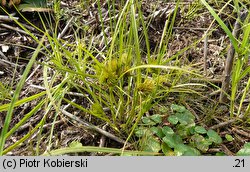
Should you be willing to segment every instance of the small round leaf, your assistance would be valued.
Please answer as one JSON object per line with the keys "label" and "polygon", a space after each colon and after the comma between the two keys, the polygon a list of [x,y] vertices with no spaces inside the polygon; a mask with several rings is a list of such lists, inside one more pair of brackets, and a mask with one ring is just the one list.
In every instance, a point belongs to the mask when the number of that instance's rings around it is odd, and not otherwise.
{"label": "small round leaf", "polygon": [[206,134],[207,132],[205,128],[201,126],[196,126],[195,128],[195,132],[196,132],[200,134]]}
{"label": "small round leaf", "polygon": [[162,117],[158,114],[157,114],[150,116],[150,119],[156,123],[161,123],[162,121]]}
{"label": "small round leaf", "polygon": [[234,139],[231,135],[227,134],[225,136],[226,140],[230,142],[234,140]]}
{"label": "small round leaf", "polygon": [[222,142],[222,138],[216,133],[218,132],[214,132],[216,131],[210,129],[209,131],[208,129],[207,135],[209,136],[209,140],[217,144],[223,143]]}
{"label": "small round leaf", "polygon": [[167,136],[163,137],[163,141],[171,148],[174,148],[175,146],[175,140],[174,140],[172,135],[165,135]]}
{"label": "small round leaf", "polygon": [[174,133],[173,129],[167,126],[164,126],[162,129],[163,134],[168,135],[173,135]]}
{"label": "small round leaf", "polygon": [[150,130],[151,130],[153,134],[155,134],[160,138],[164,137],[165,136],[164,133],[163,133],[161,128],[159,127],[151,127]]}
{"label": "small round leaf", "polygon": [[168,121],[172,124],[174,125],[178,123],[178,118],[174,115],[172,115],[168,117]]}
{"label": "small round leaf", "polygon": [[158,139],[157,141],[157,139],[153,137],[149,137],[146,141],[143,147],[144,152],[145,151],[152,152],[159,152],[161,149],[161,145],[159,141]]}
{"label": "small round leaf", "polygon": [[245,143],[244,147],[242,149],[238,151],[236,155],[239,156],[250,156],[250,143]]}

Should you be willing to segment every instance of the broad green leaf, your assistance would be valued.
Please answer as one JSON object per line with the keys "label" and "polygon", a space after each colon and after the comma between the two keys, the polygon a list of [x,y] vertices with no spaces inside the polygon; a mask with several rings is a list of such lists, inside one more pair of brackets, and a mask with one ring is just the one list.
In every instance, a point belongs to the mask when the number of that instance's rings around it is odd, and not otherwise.
{"label": "broad green leaf", "polygon": [[190,134],[190,127],[186,125],[181,124],[177,126],[177,128],[176,133],[182,137],[183,138],[187,138]]}
{"label": "broad green leaf", "polygon": [[167,144],[163,142],[161,145],[162,153],[163,151],[164,155],[169,156],[174,156],[174,152]]}
{"label": "broad green leaf", "polygon": [[196,149],[187,145],[183,144],[179,144],[175,147],[174,151],[177,156],[199,156],[200,154],[200,152]]}
{"label": "broad green leaf", "polygon": [[176,145],[175,141],[173,137],[173,135],[167,134],[164,138],[163,136],[163,140],[170,148],[174,148]]}
{"label": "broad green leaf", "polygon": [[176,117],[177,117],[179,122],[184,125],[195,125],[194,118],[192,114],[190,112],[189,114],[187,110],[185,113],[176,113]]}
{"label": "broad green leaf", "polygon": [[196,143],[196,145],[197,149],[201,150],[203,152],[207,152],[207,149],[208,151],[210,144],[211,146],[211,142],[210,142],[205,139],[203,141],[199,142]]}
{"label": "broad green leaf", "polygon": [[195,126],[191,126],[190,128],[189,126],[189,131],[191,135],[195,134],[196,133],[195,130]]}
{"label": "broad green leaf", "polygon": [[192,147],[188,146],[186,151],[184,152],[183,156],[199,156],[202,154],[199,152],[200,151]]}
{"label": "broad green leaf", "polygon": [[214,132],[216,131],[210,129],[209,131],[208,129],[207,135],[209,136],[209,140],[214,142],[214,143],[218,144],[222,143],[222,138],[216,133],[218,132]]}
{"label": "broad green leaf", "polygon": [[211,141],[205,139],[202,135],[196,134],[191,137],[191,138],[194,142],[194,146],[196,147],[203,152],[205,152],[209,149],[209,145],[213,144],[211,142]]}
{"label": "broad green leaf", "polygon": [[178,135],[176,134],[172,135],[174,134],[167,134],[167,132],[165,137],[163,137],[163,141],[171,148],[175,148],[177,145],[182,144],[183,144],[182,138]]}
{"label": "broad green leaf", "polygon": [[176,156],[182,156],[187,150],[187,149],[186,145],[182,144],[178,144],[180,145],[175,145],[174,151]]}
{"label": "broad green leaf", "polygon": [[151,121],[150,117],[143,117],[142,120],[143,123],[147,125],[155,125],[156,124],[152,119]]}
{"label": "broad green leaf", "polygon": [[159,152],[161,149],[161,145],[159,140],[154,137],[149,137],[144,143],[143,147],[143,151],[154,152]]}
{"label": "broad green leaf", "polygon": [[143,137],[145,134],[147,130],[147,128],[141,127],[140,127],[136,129],[135,134],[137,137]]}
{"label": "broad green leaf", "polygon": [[172,124],[174,125],[178,123],[178,118],[174,115],[172,115],[168,117],[168,121]]}
{"label": "broad green leaf", "polygon": [[171,107],[172,110],[178,112],[182,113],[183,112],[187,109],[183,106],[181,106],[174,104],[172,104]]}
{"label": "broad green leaf", "polygon": [[176,134],[174,134],[173,137],[174,140],[176,145],[181,144],[183,144],[182,138],[178,135]]}
{"label": "broad green leaf", "polygon": [[159,114],[155,114],[155,115],[150,116],[150,119],[156,123],[157,124],[161,123],[162,122],[162,118]]}
{"label": "broad green leaf", "polygon": [[196,132],[200,134],[206,134],[207,132],[207,131],[204,127],[200,126],[196,126],[195,129]]}
{"label": "broad green leaf", "polygon": [[159,127],[151,127],[150,129],[154,135],[155,133],[159,138],[163,138],[165,136],[164,133],[163,133],[161,128]]}
{"label": "broad green leaf", "polygon": [[173,129],[167,126],[165,126],[162,128],[162,132],[166,135],[173,135],[174,133]]}
{"label": "broad green leaf", "polygon": [[250,143],[245,143],[244,147],[238,151],[236,155],[239,156],[250,156]]}

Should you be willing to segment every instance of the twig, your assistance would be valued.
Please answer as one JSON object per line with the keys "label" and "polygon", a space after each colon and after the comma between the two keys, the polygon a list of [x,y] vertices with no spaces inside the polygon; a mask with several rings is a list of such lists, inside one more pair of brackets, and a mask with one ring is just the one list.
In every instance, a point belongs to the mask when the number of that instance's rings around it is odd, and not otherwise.
{"label": "twig", "polygon": [[[222,103],[226,103],[228,99],[227,98],[227,94],[229,90],[230,78],[234,61],[235,49],[233,45],[232,40],[230,43],[230,47],[228,51],[227,56],[225,68],[223,76],[222,88],[220,96],[220,102]],[[242,22],[246,19],[248,11],[246,10],[244,11],[242,11],[240,15],[238,20],[235,23],[233,31],[233,36],[237,39],[239,36],[240,32],[241,22]]]}
{"label": "twig", "polygon": [[0,21],[11,22],[15,20],[19,20],[19,17],[12,17],[4,15],[0,15]]}
{"label": "twig", "polygon": [[206,77],[207,75],[207,59],[208,51],[208,47],[207,42],[208,44],[208,39],[207,32],[205,32],[204,45],[204,72]]}
{"label": "twig", "polygon": [[0,56],[4,58],[5,60],[9,60],[8,59],[2,51],[0,51]]}
{"label": "twig", "polygon": [[221,148],[226,155],[230,156],[234,156],[235,154],[229,150],[226,146],[227,145],[221,144]]}
{"label": "twig", "polygon": [[243,118],[244,116],[245,115],[241,115],[237,116],[237,118],[231,119],[227,121],[223,122],[220,123],[209,128],[211,129],[215,129],[223,127],[228,125],[232,123],[237,121],[238,120]]}
{"label": "twig", "polygon": [[221,148],[211,148],[210,150],[209,148],[207,152],[210,153],[216,153],[221,152]]}
{"label": "twig", "polygon": [[192,112],[193,115],[194,113],[194,115],[199,122],[200,120],[200,118],[192,108],[184,101],[183,102],[184,104],[188,110]]}
{"label": "twig", "polygon": [[[60,120],[58,121],[54,121],[56,122],[46,124],[42,126],[43,129],[47,129],[51,127],[53,125],[58,125],[64,123],[64,120]],[[32,136],[28,141],[28,143],[38,135],[40,131],[37,131],[36,133],[32,135]],[[24,127],[23,125],[22,127]]]}
{"label": "twig", "polygon": [[234,138],[238,140],[243,144],[246,143],[246,140],[236,133],[234,133]]}
{"label": "twig", "polygon": [[24,23],[20,22],[18,22],[26,28],[33,31],[35,31],[37,30],[33,27]]}
{"label": "twig", "polygon": [[248,138],[250,138],[250,133],[246,132],[242,130],[240,130],[236,128],[234,128],[233,126],[232,131],[237,133]]}
{"label": "twig", "polygon": [[[99,147],[104,147],[105,145],[106,140],[106,136],[104,135],[102,135],[102,137],[100,139]],[[105,125],[101,128],[105,131],[106,131],[107,125],[108,124]]]}
{"label": "twig", "polygon": [[40,66],[39,64],[27,78],[25,81],[26,82],[33,76],[40,67]]}
{"label": "twig", "polygon": [[[100,139],[99,147],[101,148],[105,146],[106,138],[105,134],[104,136],[103,134]],[[101,128],[105,131],[106,131],[107,125],[108,124],[105,125]],[[97,152],[93,152],[92,154],[91,152],[91,156],[93,156],[97,155]]]}
{"label": "twig", "polygon": [[215,79],[211,78],[200,78],[202,79],[196,78],[191,78],[190,81],[193,82],[209,82],[214,84],[218,84],[222,82],[222,80],[221,79],[213,78]]}
{"label": "twig", "polygon": [[64,36],[67,31],[68,30],[71,23],[74,18],[75,17],[71,17],[71,18],[68,22],[64,28],[61,33],[59,33],[57,38],[60,39]]}
{"label": "twig", "polygon": [[9,25],[2,23],[0,25],[1,26],[5,28],[10,29],[23,34],[29,35],[29,33],[25,32],[25,31],[20,29],[17,27],[13,27]]}
{"label": "twig", "polygon": [[119,138],[108,132],[101,129],[100,128],[93,125],[83,120],[82,120],[79,118],[66,111],[62,109],[61,108],[61,112],[68,117],[78,122],[84,126],[89,129],[91,129],[103,135],[104,135],[109,138],[118,142],[119,143],[124,144],[125,142],[125,141]]}
{"label": "twig", "polygon": [[223,127],[228,125],[238,120],[236,119],[232,119],[224,122],[222,122],[209,128],[211,129],[215,129]]}
{"label": "twig", "polygon": [[193,30],[204,31],[208,31],[208,28],[199,28],[185,27],[173,27],[173,29],[187,30]]}
{"label": "twig", "polygon": [[[22,65],[16,64],[3,59],[0,59],[0,62],[3,63],[8,64],[12,66],[14,66],[17,67],[15,66],[20,67],[24,67]],[[0,50],[0,52],[1,52],[1,51]]]}

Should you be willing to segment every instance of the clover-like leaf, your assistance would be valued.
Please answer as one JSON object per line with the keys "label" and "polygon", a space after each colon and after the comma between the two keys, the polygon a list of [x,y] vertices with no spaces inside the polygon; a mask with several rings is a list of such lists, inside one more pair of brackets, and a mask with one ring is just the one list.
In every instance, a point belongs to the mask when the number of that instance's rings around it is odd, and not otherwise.
{"label": "clover-like leaf", "polygon": [[176,129],[176,133],[182,137],[183,138],[187,138],[189,136],[190,132],[190,127],[186,125],[181,124],[179,125],[178,125]]}
{"label": "clover-like leaf", "polygon": [[250,143],[245,143],[244,147],[238,151],[236,155],[239,156],[250,156]]}
{"label": "clover-like leaf", "polygon": [[146,133],[148,129],[144,127],[138,127],[135,131],[135,135],[138,137],[143,137]]}
{"label": "clover-like leaf", "polygon": [[178,112],[182,113],[183,112],[187,109],[183,106],[181,106],[174,104],[172,104],[171,107],[172,110]]}
{"label": "clover-like leaf", "polygon": [[234,140],[234,139],[231,135],[227,134],[225,136],[226,140],[230,142]]}
{"label": "clover-like leaf", "polygon": [[203,152],[205,152],[209,149],[209,145],[213,144],[212,143],[210,140],[204,139],[206,138],[201,135],[197,134],[194,135],[190,138],[193,140],[194,144],[194,146]]}
{"label": "clover-like leaf", "polygon": [[189,112],[189,111],[184,112],[186,113],[179,113],[179,112],[175,114],[178,119],[179,122],[184,125],[195,125],[194,119],[196,118],[190,113]]}
{"label": "clover-like leaf", "polygon": [[150,116],[150,119],[156,123],[158,124],[162,122],[162,118],[159,114],[155,114],[155,115]]}
{"label": "clover-like leaf", "polygon": [[201,155],[200,151],[190,146],[186,145],[187,146],[188,146],[186,151],[184,152],[183,156],[197,156]]}
{"label": "clover-like leaf", "polygon": [[142,120],[143,123],[147,125],[155,125],[156,123],[149,117],[143,117]]}
{"label": "clover-like leaf", "polygon": [[161,128],[159,127],[151,127],[150,130],[151,130],[153,134],[155,134],[160,138],[164,137],[165,136],[164,133],[163,133]]}
{"label": "clover-like leaf", "polygon": [[200,134],[206,134],[207,132],[207,131],[204,127],[200,126],[196,126],[195,128],[195,132],[196,132]]}
{"label": "clover-like leaf", "polygon": [[175,141],[173,137],[173,135],[169,134],[167,134],[164,138],[163,136],[163,140],[170,148],[174,148],[176,145]]}
{"label": "clover-like leaf", "polygon": [[163,134],[168,135],[173,135],[174,133],[173,129],[167,126],[163,126],[165,127],[162,127],[162,130]]}
{"label": "clover-like leaf", "polygon": [[222,139],[218,134],[218,133],[213,130],[209,129],[211,130],[208,130],[207,135],[209,136],[209,140],[217,144],[218,144],[222,143]]}
{"label": "clover-like leaf", "polygon": [[162,153],[163,151],[164,155],[169,156],[174,156],[174,152],[167,144],[163,142],[161,145]]}
{"label": "clover-like leaf", "polygon": [[190,146],[183,144],[179,144],[175,147],[174,151],[177,156],[181,156],[179,155],[186,156],[199,156],[200,154],[200,152],[196,149]]}
{"label": "clover-like leaf", "polygon": [[157,138],[153,137],[149,137],[144,143],[143,145],[143,149],[144,151],[153,152],[159,152],[161,150],[161,146],[160,142]]}
{"label": "clover-like leaf", "polygon": [[168,117],[168,121],[172,124],[174,125],[178,123],[178,118],[174,115],[172,115]]}

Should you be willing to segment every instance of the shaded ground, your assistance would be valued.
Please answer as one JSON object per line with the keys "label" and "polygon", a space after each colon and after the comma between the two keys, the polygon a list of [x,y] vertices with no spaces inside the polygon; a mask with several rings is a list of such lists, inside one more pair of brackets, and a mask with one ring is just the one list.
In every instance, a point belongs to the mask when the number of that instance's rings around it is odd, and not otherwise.
{"label": "shaded ground", "polygon": [[[192,1],[186,1],[181,3],[181,7],[178,12],[172,33],[172,37],[169,41],[168,48],[169,49],[168,56],[170,57],[187,47],[193,46],[179,55],[179,59],[183,65],[192,65],[203,74],[205,62],[207,67],[207,78],[217,86],[221,86],[221,78],[224,67],[224,62],[226,55],[229,41],[222,30],[218,28],[217,23],[213,21],[213,18],[204,7],[197,7],[192,5]],[[176,98],[188,109],[198,117],[197,121],[209,128],[214,126],[221,135],[230,134],[234,135],[236,139],[232,142],[224,144],[220,147],[210,150],[211,153],[222,150],[229,154],[233,154],[239,150],[245,142],[249,142],[250,138],[249,134],[250,130],[246,122],[246,127],[239,128],[237,124],[231,124],[227,127],[221,129],[220,127],[216,128],[216,124],[227,121],[229,111],[227,105],[223,106],[219,105],[217,100],[219,95],[213,88],[208,87],[204,92],[206,97],[187,95],[183,97],[174,94],[165,100],[167,102]],[[34,52],[32,48],[36,48],[37,44],[32,38],[16,29],[21,29],[12,21],[2,23],[15,28],[10,29],[3,25],[0,26],[0,46],[2,54],[0,64],[0,82],[5,84],[6,90],[4,99],[0,99],[1,104],[9,103],[13,93],[8,87],[15,91],[16,83],[19,81],[25,66]],[[63,16],[59,26],[58,33],[62,32],[68,22],[71,20],[71,25],[61,38],[74,43],[74,31],[77,31],[80,37],[85,35],[86,42],[94,40],[93,44],[101,51],[104,47],[101,24],[96,17],[98,13],[97,3],[87,7],[81,7],[78,1],[72,0],[70,1],[62,1],[61,5]],[[83,145],[96,146],[100,144],[101,135],[79,127],[72,122],[60,115],[55,127],[55,131],[52,148],[65,147],[74,140],[80,141]],[[142,10],[145,18],[153,18],[149,26],[148,33],[152,53],[159,44],[164,27],[165,22],[175,7],[175,3],[171,2],[143,0],[142,5]],[[34,73],[28,79],[20,95],[20,99],[40,92],[43,87],[41,84],[43,80],[42,68],[37,62],[33,68]],[[36,115],[31,118],[29,123],[22,126],[16,134],[7,140],[6,146],[13,144],[31,130],[43,116],[45,111],[41,110]],[[27,113],[35,106],[37,102],[33,102],[22,105],[15,109],[10,127],[12,127]],[[30,139],[18,149],[11,152],[10,155],[30,155],[34,154],[32,139]],[[210,26],[213,30],[208,37],[208,51],[206,63],[204,59],[204,33]],[[43,28],[39,20],[39,16],[33,13],[23,13],[29,20],[40,28]],[[48,137],[53,120],[54,112],[48,115],[46,127],[43,131]],[[103,19],[108,23],[109,18],[107,14],[108,5],[102,0],[102,13],[107,17]],[[112,140],[107,139],[105,146],[120,148],[122,145]],[[227,14],[223,14],[225,22],[228,26],[233,25],[234,19],[229,18]],[[49,140],[46,137],[42,138],[41,150],[45,150]],[[5,113],[0,111],[0,129],[3,126]],[[27,28],[41,38],[41,34],[31,27]],[[84,105],[85,99],[77,97],[77,102]],[[146,51],[145,43],[142,39],[141,43],[142,51]],[[121,8],[118,1],[115,7],[118,13]],[[69,108],[68,110],[73,114],[78,114],[79,112]],[[20,22],[24,24],[27,23],[17,14]],[[38,61],[46,60],[41,53]],[[232,14],[232,9],[225,9],[228,14]],[[109,40],[110,31],[108,28],[106,34]],[[97,125],[101,128],[103,124],[96,121]],[[69,96],[74,99],[74,94]],[[90,35],[94,32],[94,38]],[[89,116],[85,120],[91,120]],[[190,8],[194,8],[192,13]]]}

